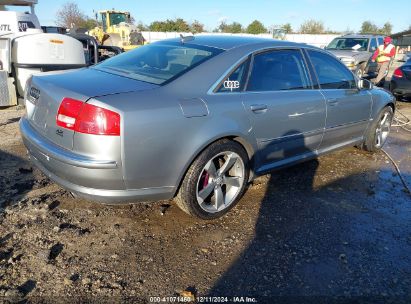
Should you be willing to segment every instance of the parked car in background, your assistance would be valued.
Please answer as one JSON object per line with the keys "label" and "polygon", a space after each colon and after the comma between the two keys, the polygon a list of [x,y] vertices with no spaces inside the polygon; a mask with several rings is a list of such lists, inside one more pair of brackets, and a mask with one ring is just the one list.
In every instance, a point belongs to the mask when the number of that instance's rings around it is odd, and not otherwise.
{"label": "parked car in background", "polygon": [[411,99],[411,58],[401,66],[394,71],[391,79],[390,88],[391,91],[398,100],[407,99]]}
{"label": "parked car in background", "polygon": [[383,44],[384,36],[376,35],[349,34],[333,39],[326,48],[329,51],[339,58],[349,69],[361,78],[366,74],[374,73],[376,72],[377,64],[371,62],[370,59],[380,44]]}
{"label": "parked car in background", "polygon": [[236,204],[244,192],[249,181],[259,175],[316,157],[345,146],[358,146],[368,151],[376,151],[383,146],[389,133],[395,107],[395,99],[389,92],[375,87],[367,80],[359,80],[337,59],[326,51],[308,45],[262,38],[215,36],[204,35],[156,42],[119,55],[93,67],[51,75],[36,75],[29,81],[26,99],[27,114],[21,119],[20,130],[32,162],[53,180],[75,194],[98,201],[123,202],[175,199],[183,211],[203,219],[212,219],[222,216]]}

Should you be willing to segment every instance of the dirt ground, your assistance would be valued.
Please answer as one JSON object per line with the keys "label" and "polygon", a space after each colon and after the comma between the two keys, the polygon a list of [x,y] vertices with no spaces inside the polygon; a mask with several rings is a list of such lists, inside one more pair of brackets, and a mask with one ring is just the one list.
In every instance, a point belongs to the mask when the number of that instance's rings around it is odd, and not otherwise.
{"label": "dirt ground", "polygon": [[[221,219],[208,222],[193,219],[181,211],[171,202],[141,203],[132,205],[108,206],[77,199],[50,181],[31,165],[27,158],[18,132],[18,121],[23,112],[10,109],[0,112],[0,301],[21,302],[127,302],[142,303],[164,301],[170,303],[175,301],[170,296],[196,295],[199,302],[219,300],[201,297],[206,296],[226,297],[232,301],[234,296],[254,298],[260,303],[350,303],[354,301],[369,303],[411,303],[411,200],[392,164],[382,152],[373,155],[351,147],[309,162],[263,177],[250,187],[236,208]],[[411,134],[399,128],[393,128],[386,150],[397,162],[407,183],[411,186]],[[411,103],[401,103],[398,108],[411,118]]]}

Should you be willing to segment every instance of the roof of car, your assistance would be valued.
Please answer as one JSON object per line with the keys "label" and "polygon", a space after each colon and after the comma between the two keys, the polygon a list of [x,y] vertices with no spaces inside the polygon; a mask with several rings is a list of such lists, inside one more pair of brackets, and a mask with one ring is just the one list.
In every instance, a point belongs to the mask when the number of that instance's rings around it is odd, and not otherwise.
{"label": "roof of car", "polygon": [[[192,45],[200,45],[212,47],[226,50],[244,45],[250,44],[267,43],[273,46],[294,46],[299,44],[293,42],[277,40],[269,38],[265,38],[249,36],[220,35],[195,35],[192,39],[188,39],[184,42]],[[173,38],[160,41],[163,43],[166,42],[180,42],[182,38]]]}
{"label": "roof of car", "polygon": [[345,38],[363,38],[380,37],[384,37],[383,35],[369,34],[349,34],[345,35],[338,38],[344,37]]}

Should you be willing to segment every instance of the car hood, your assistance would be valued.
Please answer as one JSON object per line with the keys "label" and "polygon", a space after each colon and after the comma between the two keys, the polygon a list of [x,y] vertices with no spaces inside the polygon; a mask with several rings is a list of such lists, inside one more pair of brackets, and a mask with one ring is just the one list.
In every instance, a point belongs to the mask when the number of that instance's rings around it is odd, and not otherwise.
{"label": "car hood", "polygon": [[85,101],[90,98],[114,94],[139,91],[152,89],[158,87],[158,85],[152,84],[113,74],[103,71],[91,68],[82,68],[84,69],[46,73],[36,75],[33,82],[39,81],[43,83],[47,83],[48,88],[53,87],[57,90],[59,89],[75,93],[77,98]]}
{"label": "car hood", "polygon": [[339,58],[346,57],[351,57],[355,58],[360,56],[363,55],[363,52],[360,52],[352,50],[328,50],[337,57]]}

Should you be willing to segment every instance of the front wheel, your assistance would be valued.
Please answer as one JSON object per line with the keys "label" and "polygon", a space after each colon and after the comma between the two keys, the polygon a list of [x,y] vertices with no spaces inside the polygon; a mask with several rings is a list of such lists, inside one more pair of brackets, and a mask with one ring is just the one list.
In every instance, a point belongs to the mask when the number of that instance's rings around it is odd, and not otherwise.
{"label": "front wheel", "polygon": [[248,158],[247,154],[241,145],[235,142],[227,140],[222,140],[212,144],[202,152],[192,164],[189,169],[181,185],[175,200],[178,206],[187,213],[202,219],[214,219],[220,217],[228,212],[239,200],[243,194],[248,180],[249,171],[248,166]]}
{"label": "front wheel", "polygon": [[361,63],[363,64],[358,65],[355,71],[355,73],[360,79],[364,76],[366,67],[366,63]]}
{"label": "front wheel", "polygon": [[363,149],[370,152],[375,152],[381,149],[385,143],[387,139],[390,132],[391,124],[393,119],[394,113],[393,115],[393,110],[390,106],[386,106],[380,113],[377,118],[373,122],[369,129],[367,134],[363,145]]}

